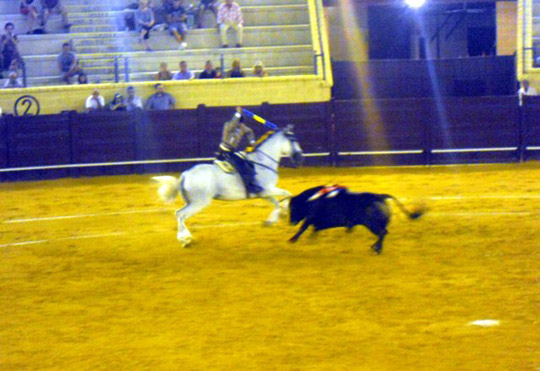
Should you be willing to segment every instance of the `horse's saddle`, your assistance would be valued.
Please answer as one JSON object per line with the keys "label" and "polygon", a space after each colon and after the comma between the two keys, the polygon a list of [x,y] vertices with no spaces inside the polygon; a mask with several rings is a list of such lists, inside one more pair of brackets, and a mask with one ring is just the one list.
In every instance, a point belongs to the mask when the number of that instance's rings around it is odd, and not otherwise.
{"label": "horse's saddle", "polygon": [[[223,156],[219,156],[215,159],[214,160],[214,164],[219,167],[222,171],[228,174],[233,174],[238,172],[234,165],[230,163],[227,159],[228,158]],[[231,155],[233,156],[237,156],[245,160],[245,152],[237,152],[233,154]]]}

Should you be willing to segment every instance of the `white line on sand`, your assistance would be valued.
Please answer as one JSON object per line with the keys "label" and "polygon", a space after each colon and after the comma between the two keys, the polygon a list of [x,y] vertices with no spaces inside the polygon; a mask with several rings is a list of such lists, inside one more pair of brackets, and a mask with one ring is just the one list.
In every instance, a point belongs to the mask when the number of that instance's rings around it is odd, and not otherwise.
{"label": "white line on sand", "polygon": [[111,233],[96,234],[88,235],[72,236],[68,237],[53,239],[35,240],[4,244],[0,244],[0,248],[10,247],[15,246],[19,246],[35,244],[39,244],[56,241],[61,241],[74,240],[83,239],[96,238],[123,235],[127,234],[127,232],[113,232]]}
{"label": "white line on sand", "polygon": [[431,212],[427,211],[426,216],[436,216],[440,217],[459,216],[471,217],[492,216],[528,216],[533,215],[533,212],[492,212],[488,211],[484,212]]}
{"label": "white line on sand", "polygon": [[[169,212],[176,210],[173,208],[165,209],[164,207],[159,209],[148,209],[122,210],[110,212],[82,214],[67,215],[44,217],[10,219],[2,221],[2,223],[9,224],[35,222],[50,221],[68,219],[86,218],[93,217],[109,216],[133,214]],[[484,195],[482,196],[430,196],[426,199],[437,200],[456,200],[479,199],[535,199],[540,198],[540,195]],[[513,215],[516,213],[510,213],[507,215]],[[489,215],[493,213],[488,213],[485,215]],[[454,215],[449,213],[446,215]]]}
{"label": "white line on sand", "polygon": [[20,223],[48,221],[67,219],[87,218],[91,217],[110,216],[131,214],[150,213],[168,212],[174,209],[165,209],[143,209],[129,210],[109,212],[99,213],[84,214],[66,215],[62,216],[40,217],[32,218],[10,219],[3,221],[3,223],[11,224],[16,223]]}
{"label": "white line on sand", "polygon": [[[61,241],[73,240],[108,237],[123,235],[136,234],[136,232],[127,232],[115,232],[109,233],[97,234],[74,236],[52,239],[34,240],[17,242],[4,244],[0,244],[0,248],[29,245],[36,244],[41,244],[50,242]],[[190,227],[190,229],[219,228],[223,228],[235,226],[251,225],[262,224],[261,222],[236,222],[232,223],[223,223],[203,225],[195,225]],[[170,229],[162,229],[155,229],[154,232],[164,232],[173,231]]]}
{"label": "white line on sand", "polygon": [[540,195],[530,195],[524,194],[526,195],[490,195],[468,196],[431,196],[426,198],[433,200],[455,200],[478,199],[540,199]]}

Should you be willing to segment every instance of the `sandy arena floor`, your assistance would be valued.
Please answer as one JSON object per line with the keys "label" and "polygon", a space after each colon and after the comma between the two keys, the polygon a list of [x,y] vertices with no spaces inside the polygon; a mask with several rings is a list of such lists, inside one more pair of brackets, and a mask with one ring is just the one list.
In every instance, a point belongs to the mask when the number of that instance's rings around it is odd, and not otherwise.
{"label": "sandy arena floor", "polygon": [[[520,164],[420,168],[354,169],[307,168],[283,171],[280,186],[296,193],[315,185],[338,182],[355,190],[394,194],[409,205],[421,199],[429,205],[429,213],[417,221],[409,221],[394,207],[394,216],[382,256],[373,255],[369,247],[376,238],[361,226],[349,235],[341,229],[322,232],[314,238],[309,231],[293,246],[285,241],[297,231],[282,220],[275,228],[261,225],[272,208],[261,200],[234,203],[216,202],[188,222],[197,241],[187,250],[176,241],[175,205],[160,205],[149,176],[105,177],[22,183],[0,184],[0,368],[5,370],[34,369],[88,370],[101,369],[158,369],[203,370],[215,369],[326,370],[540,370],[540,163]],[[486,327],[467,325],[472,321],[483,319],[500,320],[500,326]]]}

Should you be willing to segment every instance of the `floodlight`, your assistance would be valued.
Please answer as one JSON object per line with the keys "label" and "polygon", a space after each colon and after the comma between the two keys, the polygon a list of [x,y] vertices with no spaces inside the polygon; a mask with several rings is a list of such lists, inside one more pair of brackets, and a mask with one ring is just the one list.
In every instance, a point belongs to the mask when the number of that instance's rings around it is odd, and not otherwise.
{"label": "floodlight", "polygon": [[416,9],[421,7],[425,4],[426,0],[405,0],[405,2],[409,7],[414,8]]}

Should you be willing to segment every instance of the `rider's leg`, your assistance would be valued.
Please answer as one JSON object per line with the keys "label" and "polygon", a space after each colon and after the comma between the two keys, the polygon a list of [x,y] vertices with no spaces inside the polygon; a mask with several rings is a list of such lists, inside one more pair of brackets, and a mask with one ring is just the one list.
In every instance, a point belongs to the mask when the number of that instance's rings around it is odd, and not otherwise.
{"label": "rider's leg", "polygon": [[255,177],[256,173],[253,165],[249,163],[238,154],[235,153],[233,157],[234,164],[239,173],[243,180],[246,187],[248,193],[252,193],[257,194],[264,190],[257,183]]}

